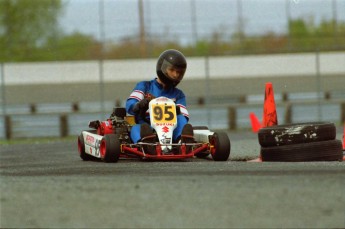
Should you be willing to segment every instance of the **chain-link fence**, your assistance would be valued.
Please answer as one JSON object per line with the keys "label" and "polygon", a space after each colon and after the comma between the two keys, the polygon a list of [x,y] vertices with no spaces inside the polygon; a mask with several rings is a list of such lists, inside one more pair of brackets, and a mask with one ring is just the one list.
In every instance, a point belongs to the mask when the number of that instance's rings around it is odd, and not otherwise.
{"label": "chain-link fence", "polygon": [[[155,75],[155,60],[163,50],[169,48],[180,49],[188,58],[188,73],[181,86],[187,95],[189,104],[202,105],[191,111],[197,124],[207,123],[212,128],[248,128],[248,113],[252,108],[251,99],[257,105],[256,110],[261,110],[261,106],[264,84],[269,81],[273,83],[279,98],[286,98],[278,100],[282,108],[278,111],[285,122],[321,120],[329,120],[341,123],[344,119],[344,93],[345,7],[345,1],[339,0],[184,0],[171,1],[151,0],[87,0],[85,1],[63,1],[63,12],[58,18],[60,33],[46,40],[42,39],[36,42],[36,47],[30,48],[24,40],[14,40],[9,37],[0,56],[3,60],[1,66],[1,110],[0,129],[5,130],[8,123],[14,123],[11,129],[14,137],[26,137],[25,131],[30,132],[34,126],[40,134],[41,114],[53,117],[55,136],[61,132],[68,135],[76,133],[85,123],[74,126],[80,118],[72,118],[81,113],[86,113],[87,120],[95,113],[97,118],[106,116],[114,105],[121,105],[138,80],[148,80]],[[237,117],[230,117],[228,106],[235,105]],[[304,102],[309,95],[305,104],[292,104],[296,108],[291,112],[289,102]],[[222,106],[214,115],[211,107],[212,103]],[[69,132],[64,128],[57,128],[61,123],[75,129]],[[239,54],[275,54],[267,55],[236,56]],[[311,104],[312,108],[305,112],[306,104]],[[21,129],[25,123],[30,125],[25,130]],[[3,131],[0,138],[4,138],[8,134]],[[230,119],[237,125],[228,125]],[[122,60],[129,58],[139,58],[135,60]],[[4,34],[5,29],[0,31],[0,36]],[[296,52],[304,52],[300,54],[290,54]],[[32,116],[35,120],[28,121]],[[338,51],[329,53],[324,51]]]}
{"label": "chain-link fence", "polygon": [[[5,51],[0,56],[5,61],[42,61],[139,58],[156,57],[163,50],[169,48],[175,48],[190,56],[248,54],[266,53],[332,51],[345,49],[345,1],[339,0],[210,0],[182,0],[172,1],[150,0],[119,0],[115,1],[103,0],[70,1],[62,0],[62,5],[57,18],[59,29],[43,36],[38,36],[30,45],[26,40],[36,31],[37,26],[22,31],[22,36],[15,34],[20,32],[21,25],[18,21],[32,21],[21,17],[13,18],[4,29],[0,31],[0,36],[4,35],[5,42],[4,47]],[[10,10],[6,11],[6,19],[10,17]]]}
{"label": "chain-link fence", "polygon": [[[104,55],[108,58],[141,57],[151,57],[157,55],[163,47],[168,45],[177,47],[189,55],[217,55],[308,51],[345,49],[345,43],[342,39],[345,35],[345,2],[338,0],[282,0],[274,1],[270,0],[262,1],[239,0],[227,1],[218,0],[214,1],[201,0],[169,1],[150,0],[146,1],[139,0],[126,2],[108,1],[99,0],[85,3],[69,2],[70,6],[66,8],[66,16],[61,25],[70,25],[64,28],[71,32],[76,28],[83,32],[96,35],[99,40],[104,42]],[[90,18],[86,23],[78,21],[72,15],[76,14],[85,19]],[[83,9],[82,13],[72,9]]]}
{"label": "chain-link fence", "polygon": [[[331,21],[333,26],[345,22],[345,2],[340,0],[265,0],[261,1],[253,0],[197,0],[162,1],[158,0],[116,1],[94,0],[92,1],[67,1],[64,8],[64,13],[60,20],[60,24],[67,33],[71,33],[77,30],[83,33],[95,35],[98,40],[102,40],[102,29],[105,41],[116,42],[128,39],[139,39],[145,36],[147,41],[155,39],[166,41],[177,39],[181,44],[192,43],[202,39],[211,39],[216,33],[220,33],[223,39],[229,39],[236,33],[243,33],[249,36],[264,34],[270,32],[278,34],[286,34],[289,30],[289,21],[300,19],[315,26],[325,21]],[[334,30],[332,36],[337,36],[338,31]]]}

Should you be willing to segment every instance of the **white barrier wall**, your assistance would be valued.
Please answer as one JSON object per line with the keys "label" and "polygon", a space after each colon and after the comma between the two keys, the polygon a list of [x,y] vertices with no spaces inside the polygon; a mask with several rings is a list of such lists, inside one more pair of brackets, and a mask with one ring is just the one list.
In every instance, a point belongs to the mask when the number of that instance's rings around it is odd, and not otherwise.
{"label": "white barrier wall", "polygon": [[[260,55],[245,56],[209,57],[208,61],[210,78],[237,78],[260,77],[301,76],[301,75],[312,76],[317,73],[316,53],[308,53],[306,54],[294,54]],[[1,79],[5,85],[36,84],[57,84],[83,82],[99,82],[100,78],[100,67],[101,65],[99,61],[72,61],[68,62],[13,63],[6,63],[2,65],[3,69],[3,75]],[[103,76],[105,82],[128,81],[146,80],[155,77],[156,59],[134,60],[108,60],[103,62]],[[319,57],[320,63],[320,71],[321,75],[337,74],[345,74],[345,52],[330,52],[328,53],[320,53]],[[188,65],[186,76],[190,79],[205,78],[206,66],[206,59],[203,57],[187,57]]]}

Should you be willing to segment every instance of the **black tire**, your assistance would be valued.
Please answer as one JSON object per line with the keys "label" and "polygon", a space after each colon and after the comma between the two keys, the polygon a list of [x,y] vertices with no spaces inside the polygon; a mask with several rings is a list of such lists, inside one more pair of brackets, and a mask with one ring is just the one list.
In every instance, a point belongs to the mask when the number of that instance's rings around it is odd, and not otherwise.
{"label": "black tire", "polygon": [[293,162],[316,161],[341,161],[343,156],[342,153],[342,142],[339,140],[331,140],[327,141],[312,142],[299,144],[289,145],[270,147],[261,147],[261,151],[262,161]]}
{"label": "black tire", "polygon": [[79,155],[82,160],[87,161],[92,159],[92,156],[86,153],[85,150],[85,146],[84,139],[82,134],[81,133],[78,137],[78,149]]}
{"label": "black tire", "polygon": [[231,147],[229,138],[227,134],[223,132],[218,132],[220,133],[214,133],[213,136],[210,137],[210,141],[211,145],[215,148],[212,149],[211,147],[211,153],[213,160],[218,161],[227,161],[230,155],[230,151]]}
{"label": "black tire", "polygon": [[105,162],[117,162],[119,158],[121,151],[121,143],[119,139],[120,134],[108,134],[107,136],[106,134],[101,142],[100,151],[101,159]]}
{"label": "black tire", "polygon": [[334,140],[336,137],[336,128],[334,123],[326,122],[311,122],[307,123],[301,123],[286,125],[279,125],[261,128],[258,133],[259,144],[263,147],[279,146],[295,144],[323,141]]}

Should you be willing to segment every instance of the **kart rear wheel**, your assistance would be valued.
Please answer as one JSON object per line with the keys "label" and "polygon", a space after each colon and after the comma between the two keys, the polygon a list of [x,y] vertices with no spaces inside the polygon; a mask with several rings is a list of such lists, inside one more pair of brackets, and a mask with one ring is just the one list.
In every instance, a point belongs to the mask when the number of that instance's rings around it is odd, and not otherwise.
{"label": "kart rear wheel", "polygon": [[229,138],[227,134],[223,132],[218,132],[220,133],[214,133],[211,137],[210,135],[211,153],[213,160],[218,161],[227,161],[230,155],[230,151],[231,147]]}
{"label": "kart rear wheel", "polygon": [[121,151],[121,144],[119,138],[120,135],[118,134],[106,134],[101,142],[100,148],[100,152],[101,158],[104,162],[117,162],[119,158]]}
{"label": "kart rear wheel", "polygon": [[85,152],[85,147],[84,138],[82,134],[81,133],[78,137],[78,151],[80,156],[82,160],[87,161],[92,159],[92,156],[90,155]]}

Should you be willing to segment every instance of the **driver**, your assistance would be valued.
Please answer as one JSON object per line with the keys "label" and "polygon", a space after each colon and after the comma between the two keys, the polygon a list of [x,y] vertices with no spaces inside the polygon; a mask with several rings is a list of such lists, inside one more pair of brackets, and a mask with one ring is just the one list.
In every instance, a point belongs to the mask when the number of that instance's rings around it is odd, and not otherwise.
{"label": "driver", "polygon": [[172,49],[165,51],[159,56],[156,67],[156,72],[158,77],[150,81],[142,81],[137,84],[132,92],[126,102],[126,112],[134,116],[137,124],[132,127],[130,135],[133,142],[136,143],[140,141],[145,142],[154,142],[156,137],[153,133],[153,130],[147,122],[149,120],[148,105],[151,97],[152,98],[164,96],[175,101],[177,109],[177,125],[173,133],[173,142],[177,143],[180,141],[186,143],[194,142],[192,125],[188,124],[189,114],[186,105],[186,99],[184,93],[176,87],[182,80],[184,76],[187,67],[187,63],[184,55],[180,52]]}

